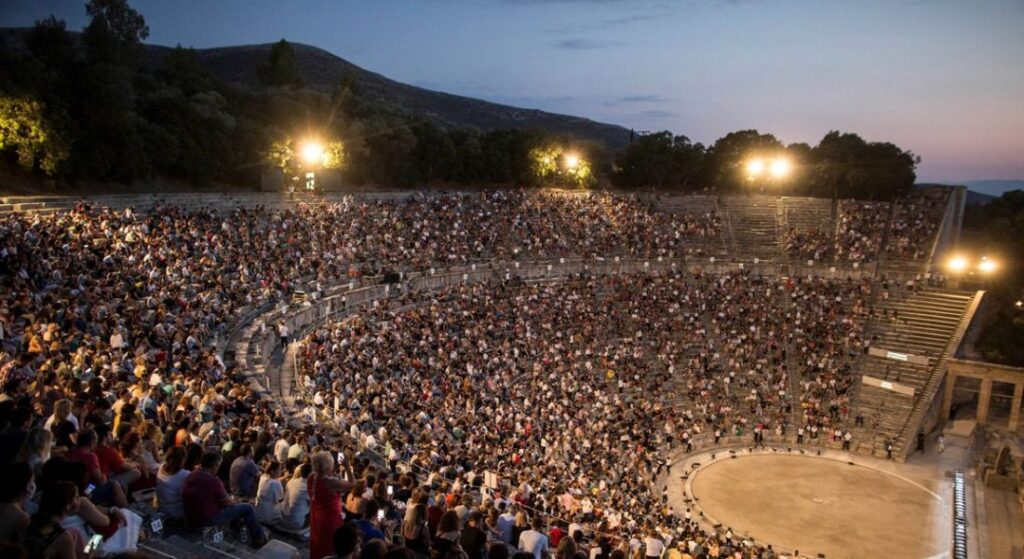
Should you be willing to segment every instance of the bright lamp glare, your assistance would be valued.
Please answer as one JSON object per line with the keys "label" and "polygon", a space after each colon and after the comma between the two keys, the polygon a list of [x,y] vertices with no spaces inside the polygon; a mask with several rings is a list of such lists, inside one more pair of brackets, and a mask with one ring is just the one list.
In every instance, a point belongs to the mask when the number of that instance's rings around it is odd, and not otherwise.
{"label": "bright lamp glare", "polygon": [[747,163],[746,169],[749,175],[753,176],[757,176],[763,173],[765,168],[764,160],[758,159],[753,159]]}
{"label": "bright lamp glare", "polygon": [[571,170],[576,169],[579,165],[579,158],[575,155],[571,154],[566,156],[566,167]]}
{"label": "bright lamp glare", "polygon": [[992,272],[996,270],[997,266],[996,262],[995,262],[987,258],[983,258],[979,263],[978,268],[980,272],[987,274]]}
{"label": "bright lamp glare", "polygon": [[770,171],[772,176],[775,178],[782,178],[788,175],[790,170],[790,165],[788,161],[784,159],[776,159],[772,162]]}
{"label": "bright lamp glare", "polygon": [[302,146],[301,153],[303,160],[308,164],[316,164],[322,161],[324,150],[322,145],[317,142],[308,142]]}
{"label": "bright lamp glare", "polygon": [[962,272],[968,267],[968,263],[965,257],[959,256],[955,256],[948,261],[947,266],[950,271],[955,272]]}

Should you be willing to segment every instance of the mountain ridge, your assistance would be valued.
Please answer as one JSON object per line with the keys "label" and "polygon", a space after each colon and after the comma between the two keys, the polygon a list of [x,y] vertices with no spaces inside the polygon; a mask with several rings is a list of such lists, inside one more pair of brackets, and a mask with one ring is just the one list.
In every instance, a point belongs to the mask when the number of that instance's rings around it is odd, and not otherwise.
{"label": "mountain ridge", "polygon": [[[628,144],[630,131],[623,127],[599,122],[582,117],[552,113],[535,109],[519,108],[470,97],[432,90],[400,82],[361,67],[324,49],[301,43],[290,43],[294,50],[298,68],[306,87],[329,95],[342,80],[351,76],[364,94],[404,111],[429,118],[444,127],[475,126],[483,129],[524,128],[537,126],[556,133],[563,133],[599,141],[613,148],[621,148]],[[272,43],[195,50],[200,62],[218,78],[229,83],[255,88],[259,85],[255,68],[268,56]],[[158,56],[170,51],[169,47],[147,45],[147,50]]]}
{"label": "mountain ridge", "polygon": [[[296,62],[305,87],[329,96],[344,79],[352,78],[363,94],[378,102],[412,115],[428,118],[443,128],[476,127],[484,130],[539,127],[553,133],[566,134],[582,139],[598,141],[613,149],[620,149],[629,144],[631,131],[623,126],[595,121],[587,118],[513,106],[429,89],[400,82],[357,65],[320,47],[289,41],[295,54]],[[255,44],[193,49],[200,62],[213,76],[229,84],[256,90],[261,88],[257,75],[257,68],[267,57],[274,43]],[[146,66],[154,67],[176,47],[143,43]],[[23,47],[24,37],[32,28],[0,28],[0,41]],[[78,32],[68,31],[77,38]]]}

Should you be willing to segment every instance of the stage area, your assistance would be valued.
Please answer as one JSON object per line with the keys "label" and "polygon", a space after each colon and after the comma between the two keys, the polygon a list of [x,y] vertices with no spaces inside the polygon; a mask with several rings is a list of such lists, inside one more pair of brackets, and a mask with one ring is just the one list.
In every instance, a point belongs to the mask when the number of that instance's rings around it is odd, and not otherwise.
{"label": "stage area", "polygon": [[[947,512],[943,501],[932,490],[894,473],[826,458],[794,455],[754,454],[707,463],[694,472],[686,485],[704,515],[741,534],[786,550],[798,549],[809,557],[823,552],[828,559],[876,557],[925,558],[940,556],[945,549]],[[688,505],[679,502],[675,508],[684,510]]]}

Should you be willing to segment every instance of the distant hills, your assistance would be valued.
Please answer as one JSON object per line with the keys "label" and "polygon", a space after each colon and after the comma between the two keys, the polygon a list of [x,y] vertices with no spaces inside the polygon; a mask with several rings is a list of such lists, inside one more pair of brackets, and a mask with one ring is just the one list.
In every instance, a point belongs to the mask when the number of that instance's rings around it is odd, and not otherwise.
{"label": "distant hills", "polygon": [[971,190],[982,194],[986,194],[995,197],[999,197],[1002,193],[1014,190],[1024,190],[1024,180],[978,180],[974,181],[967,181],[962,183]]}
{"label": "distant hills", "polygon": [[[585,118],[511,106],[426,89],[398,82],[358,66],[323,49],[299,43],[291,43],[304,86],[329,95],[346,79],[352,79],[366,100],[391,107],[405,113],[426,117],[445,128],[471,126],[485,130],[539,127],[553,133],[570,135],[583,139],[598,141],[614,149],[622,148],[629,144],[630,130],[622,126],[598,122]],[[266,60],[272,45],[264,44],[202,49],[194,49],[201,64],[216,77],[229,84],[256,89],[261,88],[257,75],[257,67]],[[0,42],[23,49],[23,40],[30,28],[0,28]],[[171,51],[172,47],[145,44],[146,64],[155,66]]]}
{"label": "distant hills", "polygon": [[[539,127],[548,131],[601,142],[616,150],[629,144],[630,131],[622,126],[603,123],[580,117],[551,113],[539,110],[519,108],[462,96],[430,90],[398,82],[360,67],[323,49],[299,43],[291,43],[304,84],[311,89],[330,95],[344,79],[352,79],[368,100],[387,105],[407,113],[427,117],[443,127],[475,126],[484,130]],[[199,60],[215,76],[228,83],[253,88],[260,87],[255,69],[267,58],[272,44],[196,49]],[[156,65],[171,49],[163,46],[145,45],[147,61]]]}

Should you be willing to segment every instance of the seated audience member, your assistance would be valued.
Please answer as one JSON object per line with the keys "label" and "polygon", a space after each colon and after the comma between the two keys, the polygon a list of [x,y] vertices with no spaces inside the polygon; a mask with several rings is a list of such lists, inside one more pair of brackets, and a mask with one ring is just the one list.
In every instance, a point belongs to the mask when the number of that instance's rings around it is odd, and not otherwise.
{"label": "seated audience member", "polygon": [[293,530],[302,528],[307,525],[310,506],[308,491],[308,478],[312,471],[312,466],[307,462],[296,467],[292,477],[285,486],[286,497],[283,509],[282,527]]}
{"label": "seated audience member", "polygon": [[221,462],[221,455],[216,452],[208,452],[203,455],[199,468],[188,475],[183,485],[182,496],[185,516],[191,526],[200,527],[232,525],[243,522],[248,529],[254,547],[259,547],[267,541],[267,533],[256,519],[255,508],[249,503],[237,503],[229,497],[222,482],[216,475]]}
{"label": "seated audience member", "polygon": [[165,454],[165,462],[159,469],[157,475],[156,492],[159,511],[171,519],[184,519],[182,492],[185,481],[190,472],[183,468],[186,453],[184,447],[178,446],[172,446]]}
{"label": "seated audience member", "polygon": [[252,447],[248,444],[242,444],[237,457],[233,461],[230,468],[230,487],[232,493],[242,497],[249,498],[255,497],[257,492],[260,474],[260,470],[253,458],[253,452]]}
{"label": "seated audience member", "polygon": [[80,538],[78,531],[62,528],[62,521],[77,508],[78,490],[71,482],[61,481],[50,485],[44,490],[40,499],[38,511],[34,514],[25,534],[24,543],[30,557],[34,559],[78,559],[81,555],[80,550],[84,550],[86,542]]}
{"label": "seated audience member", "polygon": [[261,476],[257,493],[256,507],[257,517],[259,521],[265,524],[275,524],[281,522],[284,499],[284,490],[280,480],[281,466],[278,462],[272,461]]}
{"label": "seated audience member", "polygon": [[23,509],[23,503],[35,490],[34,477],[28,465],[20,462],[8,463],[0,465],[0,521],[0,543],[20,543],[31,521],[31,516]]}

